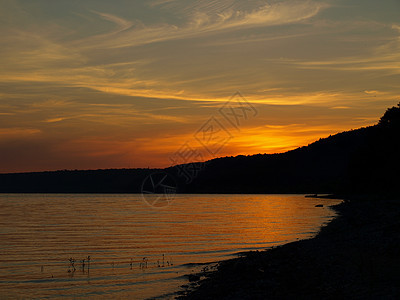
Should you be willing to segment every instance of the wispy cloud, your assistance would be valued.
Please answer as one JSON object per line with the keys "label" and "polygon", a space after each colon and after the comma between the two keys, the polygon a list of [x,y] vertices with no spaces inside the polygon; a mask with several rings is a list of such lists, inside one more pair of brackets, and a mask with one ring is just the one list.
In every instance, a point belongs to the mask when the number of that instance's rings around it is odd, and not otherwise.
{"label": "wispy cloud", "polygon": [[[316,60],[318,59],[311,60],[281,59],[279,62],[283,64],[289,64],[303,69],[326,70],[351,71],[379,71],[386,72],[386,74],[400,74],[400,25],[394,24],[390,26],[396,33],[390,37],[387,37],[380,42],[378,46],[374,46],[364,49],[357,55],[341,56],[325,60]],[[352,38],[352,42],[357,41]]]}
{"label": "wispy cloud", "polygon": [[[299,22],[314,16],[329,5],[322,2],[300,1],[287,1],[266,5],[256,1],[257,6],[249,7],[237,1],[213,1],[188,3],[184,2],[168,1],[169,5],[180,5],[178,11],[186,21],[179,25],[169,24],[157,24],[146,26],[139,22],[128,20],[112,14],[94,10],[90,11],[104,21],[111,22],[114,26],[110,31],[86,38],[65,41],[52,35],[26,32],[20,30],[7,37],[7,43],[12,44],[14,39],[21,46],[11,50],[3,65],[7,71],[0,74],[0,79],[4,82],[33,82],[58,84],[71,87],[83,87],[109,94],[137,97],[202,101],[225,101],[226,93],[230,93],[238,88],[226,86],[218,98],[215,93],[209,93],[205,90],[201,91],[190,90],[183,87],[190,85],[190,80],[199,84],[207,78],[203,76],[195,79],[175,80],[164,78],[156,79],[158,70],[154,70],[153,79],[145,79],[138,76],[137,68],[143,69],[150,63],[140,59],[134,60],[121,57],[113,57],[118,49],[164,41],[196,37],[236,30],[265,26],[272,26]],[[90,53],[101,49],[108,49],[109,54],[104,54],[93,61]],[[104,63],[98,60],[105,56],[108,58],[112,57],[120,61],[109,63]],[[218,77],[223,80],[225,75],[214,74],[210,76]],[[247,82],[248,88],[252,85]]]}
{"label": "wispy cloud", "polygon": [[[167,157],[183,140],[191,138],[196,129],[238,90],[260,110],[259,117],[242,130],[221,155],[247,154],[288,150],[328,134],[347,129],[372,124],[387,107],[398,102],[398,78],[400,67],[400,26],[397,20],[389,20],[385,14],[395,7],[349,0],[341,7],[336,0],[247,0],[219,0],[203,1],[193,0],[109,1],[53,2],[51,9],[43,6],[46,1],[34,1],[26,6],[26,1],[8,0],[0,14],[2,18],[0,52],[0,163],[11,170],[10,157],[20,165],[19,170],[46,168],[64,165],[79,167],[101,167],[122,166],[134,156],[142,166],[162,166]],[[372,4],[381,10],[371,15]],[[27,149],[37,149],[31,153]]]}
{"label": "wispy cloud", "polygon": [[250,11],[240,10],[236,10],[228,8],[220,13],[221,5],[216,5],[216,1],[201,6],[193,10],[193,8],[182,10],[188,14],[183,16],[187,19],[186,23],[180,26],[172,24],[162,24],[151,26],[145,26],[142,24],[132,27],[132,23],[117,16],[97,12],[102,17],[121,25],[124,29],[110,33],[110,39],[104,39],[105,35],[103,34],[79,41],[78,46],[81,47],[111,48],[111,49],[136,46],[153,43],[193,37],[224,32],[233,30],[267,26],[273,26],[300,22],[316,15],[323,9],[330,6],[323,2],[295,0],[275,3],[261,6]]}
{"label": "wispy cloud", "polygon": [[117,26],[118,24],[118,28],[116,32],[116,33],[119,32],[126,30],[132,27],[133,26],[133,22],[129,21],[124,19],[107,13],[103,13],[95,11],[92,11],[104,19],[111,22],[116,24]]}
{"label": "wispy cloud", "polygon": [[3,139],[19,137],[17,138],[23,138],[28,136],[40,134],[41,132],[41,130],[32,128],[21,128],[15,127],[17,128],[0,128],[0,138]]}

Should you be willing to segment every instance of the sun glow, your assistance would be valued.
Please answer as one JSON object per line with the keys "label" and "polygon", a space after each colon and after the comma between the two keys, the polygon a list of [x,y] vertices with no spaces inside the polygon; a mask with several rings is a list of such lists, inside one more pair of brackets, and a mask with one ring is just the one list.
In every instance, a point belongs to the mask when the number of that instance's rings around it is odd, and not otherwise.
{"label": "sun glow", "polygon": [[[386,5],[353,3],[342,7],[335,1],[277,1],[267,4],[256,1],[137,1],[112,4],[106,1],[55,3],[49,6],[40,1],[28,4],[19,0],[9,0],[0,13],[2,21],[2,37],[0,44],[0,172],[31,171],[35,170],[128,167],[162,167],[170,165],[169,157],[187,143],[204,154],[207,159],[218,156],[288,151],[334,133],[375,123],[386,108],[398,102],[399,89],[398,85],[400,42],[398,17],[391,17],[391,12],[398,10],[398,4]],[[222,124],[232,137],[216,152],[210,153],[194,136],[211,117],[220,118],[219,110],[238,90],[257,111],[257,117],[244,120],[235,129],[222,118]]]}

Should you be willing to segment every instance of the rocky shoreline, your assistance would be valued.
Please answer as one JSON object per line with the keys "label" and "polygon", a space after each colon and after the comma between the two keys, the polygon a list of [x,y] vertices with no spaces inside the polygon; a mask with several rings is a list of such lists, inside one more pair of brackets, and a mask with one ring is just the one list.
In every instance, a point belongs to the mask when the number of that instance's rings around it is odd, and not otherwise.
{"label": "rocky shoreline", "polygon": [[338,213],[338,217],[322,229],[315,238],[290,243],[265,251],[248,252],[241,257],[220,262],[216,271],[209,271],[199,275],[196,279],[205,278],[198,281],[196,287],[182,292],[178,299],[312,299],[400,299],[400,203],[398,196],[387,199],[367,197],[353,198],[333,207]]}

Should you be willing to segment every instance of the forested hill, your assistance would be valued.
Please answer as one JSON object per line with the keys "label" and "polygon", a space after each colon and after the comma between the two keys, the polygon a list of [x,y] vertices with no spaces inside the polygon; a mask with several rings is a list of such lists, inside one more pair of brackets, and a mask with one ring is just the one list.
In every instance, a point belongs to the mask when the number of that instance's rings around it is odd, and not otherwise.
{"label": "forested hill", "polygon": [[[322,139],[304,147],[281,154],[262,154],[247,156],[226,157],[211,160],[203,164],[186,165],[164,169],[127,169],[76,171],[64,171],[14,174],[0,174],[0,192],[105,193],[141,193],[142,184],[146,177],[155,172],[166,172],[174,178],[179,192],[184,193],[372,193],[398,193],[400,158],[400,105],[388,109],[377,125],[345,132]],[[193,176],[189,184],[181,173],[182,169],[191,169],[194,167],[202,169]]]}
{"label": "forested hill", "polygon": [[377,125],[341,133],[322,139],[311,144],[285,153],[269,155],[265,154],[220,158],[207,162],[206,167],[192,183],[186,186],[187,191],[194,192],[201,192],[276,193],[370,193],[397,192],[400,177],[399,173],[400,149],[399,143],[400,133],[400,103],[398,106],[388,109]]}

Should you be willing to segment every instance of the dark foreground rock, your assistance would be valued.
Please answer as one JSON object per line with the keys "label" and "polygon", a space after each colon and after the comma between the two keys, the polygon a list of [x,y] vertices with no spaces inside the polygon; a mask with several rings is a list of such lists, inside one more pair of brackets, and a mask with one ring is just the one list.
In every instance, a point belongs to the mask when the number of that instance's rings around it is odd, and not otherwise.
{"label": "dark foreground rock", "polygon": [[199,287],[179,298],[188,299],[372,299],[400,299],[400,201],[351,200],[334,207],[339,213],[339,217],[334,220],[319,233],[315,238],[291,243],[262,252],[249,252],[242,257],[221,262],[216,272],[212,272],[204,279],[199,282]]}

